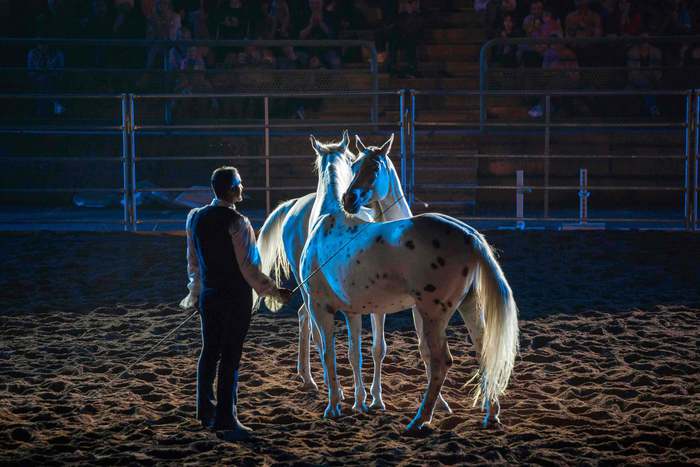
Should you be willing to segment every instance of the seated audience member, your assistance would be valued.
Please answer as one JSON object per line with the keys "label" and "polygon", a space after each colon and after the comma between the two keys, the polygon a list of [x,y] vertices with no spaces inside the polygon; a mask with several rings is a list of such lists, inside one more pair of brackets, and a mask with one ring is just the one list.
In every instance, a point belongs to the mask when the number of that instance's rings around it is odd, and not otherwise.
{"label": "seated audience member", "polygon": [[[559,21],[553,18],[549,9],[545,18],[544,3],[540,0],[534,0],[530,6],[530,14],[523,20],[523,30],[528,38],[546,38],[553,34],[558,34],[562,30]],[[542,64],[542,55],[547,47],[543,45],[524,45],[522,48],[522,62],[525,67],[540,67]]]}
{"label": "seated audience member", "polygon": [[[181,16],[174,11],[171,0],[157,0],[155,6],[155,11],[153,16],[149,19],[147,37],[148,39],[163,40],[175,40],[178,36],[179,31],[181,27]],[[150,48],[148,53],[146,67],[149,68],[162,68],[163,64],[162,59],[167,49],[163,46],[157,45]]]}
{"label": "seated audience member", "polygon": [[[517,67],[519,62],[519,47],[516,45],[506,43],[495,46],[494,51],[493,61],[503,67]],[[508,39],[522,37],[522,32],[516,28],[513,16],[508,14],[503,17],[503,24],[499,36],[501,38]]]}
{"label": "seated audience member", "polygon": [[[558,70],[569,70],[568,72],[564,71],[559,72],[553,75],[548,86],[553,89],[575,89],[579,87],[580,79],[578,60],[574,51],[562,43],[553,43],[548,45],[546,50],[543,55],[543,69]],[[573,98],[567,97],[551,98],[551,106],[550,110],[554,111],[555,107],[561,107],[561,110],[565,110],[572,111],[576,102]],[[534,118],[541,117],[544,112],[544,99],[541,99],[536,105],[529,110],[529,115]],[[555,35],[551,38],[559,37]]]}
{"label": "seated audience member", "polygon": [[[638,90],[648,90],[657,89],[661,80],[662,72],[659,68],[663,65],[663,57],[661,51],[657,48],[653,46],[647,41],[630,48],[627,54],[628,84],[630,88]],[[656,96],[652,95],[645,95],[644,98],[646,109],[650,115],[655,117],[660,115],[656,100]],[[645,33],[642,37],[646,37]]]}
{"label": "seated audience member", "polygon": [[[390,73],[397,74],[402,77],[413,78],[418,76],[417,63],[417,51],[418,43],[423,36],[423,29],[424,21],[420,14],[420,5],[418,0],[401,0],[399,4],[399,11],[393,27],[390,31],[389,36],[389,54],[388,61]],[[407,64],[406,69],[399,67],[399,54]]]}
{"label": "seated audience member", "polygon": [[642,23],[642,14],[638,7],[632,3],[632,0],[620,0],[618,10],[618,34],[625,36],[636,36],[641,33]]}
{"label": "seated audience member", "polygon": [[[182,44],[178,44],[170,48],[168,55],[167,68],[168,71],[175,71],[180,70],[180,66],[182,62],[188,55],[188,47]],[[177,41],[188,41],[192,39],[190,30],[186,27],[182,27],[178,32]]]}
{"label": "seated audience member", "polygon": [[[64,67],[64,54],[59,50],[45,43],[39,43],[36,47],[30,50],[27,57],[27,64],[28,76],[36,92],[49,94],[58,92],[59,85],[61,77],[61,73]],[[50,100],[39,99],[37,103],[37,112],[40,116],[45,117],[51,114],[58,115],[64,113],[65,109],[61,103],[57,100]]]}
{"label": "seated audience member", "polygon": [[[308,0],[309,12],[305,27],[299,33],[299,39],[308,40],[323,40],[334,39],[336,31],[333,30],[329,21],[325,14],[322,0]],[[305,50],[299,53],[308,67],[314,69],[324,67],[331,69],[337,69],[341,67],[340,57],[337,51],[327,47],[323,48],[319,47]]]}
{"label": "seated audience member", "polygon": [[503,17],[506,15],[512,15],[515,24],[519,27],[522,23],[522,17],[517,0],[493,0],[488,3],[485,19],[486,34],[488,38],[492,38],[497,37],[503,22]]}
{"label": "seated audience member", "polygon": [[[576,38],[596,38],[602,36],[602,25],[600,15],[591,9],[589,0],[576,0],[576,10],[572,12],[566,17],[565,26],[565,32],[567,37]],[[593,66],[597,64],[597,57],[600,53],[601,47],[594,45],[586,45],[584,46],[577,46],[575,51],[580,61],[583,66]]]}

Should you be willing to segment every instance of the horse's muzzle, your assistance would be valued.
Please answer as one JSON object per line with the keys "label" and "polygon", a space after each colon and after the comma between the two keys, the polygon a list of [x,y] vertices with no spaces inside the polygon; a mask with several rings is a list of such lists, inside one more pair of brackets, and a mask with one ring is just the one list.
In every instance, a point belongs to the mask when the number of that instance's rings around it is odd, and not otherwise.
{"label": "horse's muzzle", "polygon": [[354,214],[358,212],[360,207],[357,196],[354,192],[350,191],[343,194],[342,199],[343,207],[345,211],[351,214]]}

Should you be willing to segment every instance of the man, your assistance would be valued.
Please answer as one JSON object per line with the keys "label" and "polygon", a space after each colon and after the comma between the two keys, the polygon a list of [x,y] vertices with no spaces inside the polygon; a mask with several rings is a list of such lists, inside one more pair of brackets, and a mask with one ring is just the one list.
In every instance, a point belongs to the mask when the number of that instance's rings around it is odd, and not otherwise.
{"label": "man", "polygon": [[[192,210],[187,217],[187,251],[189,284],[190,294],[180,303],[182,307],[188,308],[198,304],[201,318],[202,346],[197,372],[197,417],[205,428],[224,431],[223,437],[228,440],[240,440],[248,437],[251,430],[239,422],[237,408],[238,370],[244,340],[251,320],[252,298],[252,287],[261,296],[271,296],[285,303],[291,298],[291,290],[277,288],[272,280],[260,271],[260,259],[255,240],[255,235],[249,220],[235,209],[235,203],[242,201],[243,185],[239,173],[234,167],[221,167],[214,171],[211,178],[211,186],[216,196],[210,205]],[[216,405],[213,401],[213,382],[218,360],[219,364]]]}

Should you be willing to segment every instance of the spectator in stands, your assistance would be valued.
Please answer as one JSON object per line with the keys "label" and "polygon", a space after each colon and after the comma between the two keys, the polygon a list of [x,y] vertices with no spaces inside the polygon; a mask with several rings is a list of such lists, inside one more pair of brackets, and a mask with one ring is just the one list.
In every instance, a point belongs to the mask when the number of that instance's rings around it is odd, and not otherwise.
{"label": "spectator in stands", "polygon": [[[523,30],[528,38],[535,38],[548,37],[541,34],[544,26],[543,14],[544,10],[544,5],[542,0],[533,0],[530,6],[530,13],[523,21]],[[542,47],[535,45],[524,45],[521,47],[522,55],[521,60],[525,67],[542,67]]]}
{"label": "spectator in stands", "polygon": [[[176,40],[181,26],[181,19],[179,14],[177,14],[173,8],[171,0],[157,0],[156,2],[154,15],[149,20],[147,38],[158,40]],[[166,52],[167,48],[163,46],[157,45],[149,49],[146,66],[147,68],[162,67],[163,61],[163,57]]]}
{"label": "spectator in stands", "polygon": [[493,38],[497,36],[503,23],[503,19],[505,15],[511,15],[515,23],[518,27],[522,24],[523,16],[519,7],[517,0],[492,0],[488,2],[485,18],[485,23],[486,33],[488,38]]}
{"label": "spectator in stands", "polygon": [[[554,74],[549,86],[553,89],[575,89],[579,87],[580,81],[579,66],[577,57],[574,51],[562,43],[552,43],[547,48],[543,57],[543,69],[558,70],[569,70]],[[556,107],[560,110],[575,113],[579,101],[572,97],[566,96],[566,97],[551,98],[551,111]],[[535,118],[542,117],[544,110],[544,103],[542,99],[540,102],[530,109],[528,113],[531,117]],[[551,38],[557,38],[557,35],[552,35]]]}
{"label": "spectator in stands", "polygon": [[[417,49],[419,41],[422,39],[423,35],[424,20],[420,14],[420,7],[419,0],[401,0],[399,3],[399,10],[395,22],[389,32],[388,44],[389,48],[388,64],[389,72],[393,74],[397,74],[401,77],[412,78],[419,76],[417,65]],[[407,65],[405,69],[399,67],[399,53],[401,53],[401,58],[406,61]]]}
{"label": "spectator in stands", "polygon": [[[39,43],[36,47],[30,50],[27,57],[27,68],[29,78],[37,92],[49,94],[57,92],[61,77],[61,72],[64,67],[64,54],[59,50],[45,43]],[[37,112],[42,118],[51,114],[60,115],[64,113],[65,109],[59,100],[47,100],[39,99],[37,106]]]}
{"label": "spectator in stands", "polygon": [[[299,38],[305,40],[324,40],[335,39],[335,31],[333,30],[324,10],[322,0],[308,0],[309,12],[305,27],[299,33]],[[337,69],[341,67],[340,57],[337,51],[329,48],[312,48],[299,53],[308,67],[314,69],[324,66],[331,69]]]}
{"label": "spectator in stands", "polygon": [[621,35],[628,36],[636,36],[641,33],[642,23],[642,15],[638,5],[633,4],[631,0],[620,0],[618,14],[617,18],[618,22],[617,32]]}
{"label": "spectator in stands", "polygon": [[[517,67],[519,63],[519,49],[517,45],[507,44],[495,46],[494,51],[493,61],[503,67]],[[522,37],[522,32],[518,29],[516,29],[515,21],[512,14],[506,14],[503,18],[503,24],[499,36],[501,38],[508,39]]]}
{"label": "spectator in stands", "polygon": [[[214,38],[222,40],[242,40],[248,36],[251,21],[252,11],[249,5],[242,0],[224,0],[211,16],[209,21],[210,29],[213,32]],[[241,51],[235,48],[226,47],[217,50],[217,53],[226,68],[234,67],[239,61],[238,56]]]}
{"label": "spectator in stands", "polygon": [[[188,47],[182,44],[176,44],[175,46],[171,47],[168,54],[167,69],[169,71],[179,71],[181,68],[181,64],[188,55]],[[188,41],[192,39],[191,31],[186,27],[182,27],[178,32],[177,41]]]}
{"label": "spectator in stands", "polygon": [[[660,83],[662,76],[662,72],[659,68],[663,66],[663,59],[662,52],[647,41],[630,48],[627,54],[628,80],[628,84],[630,88],[643,91],[657,89]],[[656,117],[660,115],[656,100],[656,96],[652,95],[644,95],[644,102],[649,115]],[[645,32],[641,37],[648,37]]]}
{"label": "spectator in stands", "polygon": [[[596,38],[602,36],[602,24],[600,15],[591,9],[589,0],[576,0],[576,10],[572,12],[566,17],[565,26],[566,37],[574,38]],[[601,55],[601,47],[594,45],[583,45],[581,46],[576,46],[575,50],[580,62],[584,66],[593,66],[597,64],[598,55]]]}

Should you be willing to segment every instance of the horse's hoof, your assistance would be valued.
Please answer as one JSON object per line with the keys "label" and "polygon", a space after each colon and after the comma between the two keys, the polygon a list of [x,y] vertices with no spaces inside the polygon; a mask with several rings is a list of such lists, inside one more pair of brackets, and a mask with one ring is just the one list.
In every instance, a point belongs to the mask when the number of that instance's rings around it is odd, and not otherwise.
{"label": "horse's hoof", "polygon": [[432,432],[428,422],[424,422],[414,418],[409,424],[404,433],[411,436],[422,435]]}
{"label": "horse's hoof", "polygon": [[359,404],[355,403],[353,406],[353,410],[356,412],[361,413],[367,413],[369,412],[369,408],[368,407],[365,403]]}
{"label": "horse's hoof", "polygon": [[339,403],[334,406],[333,404],[329,403],[324,413],[324,418],[334,418],[338,417],[342,415],[341,407]]}
{"label": "horse's hoof", "polygon": [[318,387],[314,381],[313,380],[310,380],[303,382],[302,390],[308,392],[318,392]]}
{"label": "horse's hoof", "polygon": [[381,399],[374,399],[370,406],[370,409],[373,410],[382,411],[382,412],[386,410],[386,409],[385,405]]}

